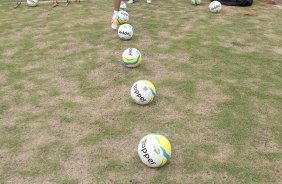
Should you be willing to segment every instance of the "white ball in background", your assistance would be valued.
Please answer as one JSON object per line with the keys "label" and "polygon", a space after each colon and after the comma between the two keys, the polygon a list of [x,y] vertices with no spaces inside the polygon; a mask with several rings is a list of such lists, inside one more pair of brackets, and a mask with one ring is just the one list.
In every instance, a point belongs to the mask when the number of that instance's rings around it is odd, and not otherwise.
{"label": "white ball in background", "polygon": [[209,6],[209,8],[212,13],[216,13],[220,11],[222,7],[221,3],[218,1],[212,1]]}
{"label": "white ball in background", "polygon": [[120,6],[120,10],[124,10],[125,12],[126,8],[126,3],[122,1],[121,0]]}
{"label": "white ball in background", "polygon": [[27,5],[31,7],[33,7],[37,6],[38,2],[38,0],[27,0]]}

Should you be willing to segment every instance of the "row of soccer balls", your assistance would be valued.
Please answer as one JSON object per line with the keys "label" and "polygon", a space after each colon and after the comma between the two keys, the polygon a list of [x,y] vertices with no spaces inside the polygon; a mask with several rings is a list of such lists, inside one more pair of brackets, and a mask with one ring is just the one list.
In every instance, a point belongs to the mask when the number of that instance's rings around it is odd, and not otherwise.
{"label": "row of soccer balls", "polygon": [[[138,154],[140,158],[143,163],[150,167],[160,167],[164,165],[170,161],[171,155],[171,145],[167,138],[159,134],[150,134],[141,139],[138,146]],[[139,80],[132,85],[130,93],[132,98],[135,103],[142,105],[148,104],[153,101],[156,96],[156,89],[153,83],[147,80]],[[123,52],[122,57],[123,62],[126,67],[135,67],[139,66],[142,60],[142,56],[139,50],[132,48],[128,48]]]}
{"label": "row of soccer balls", "polygon": [[[149,134],[141,139],[138,146],[138,154],[142,162],[146,165],[150,167],[159,167],[163,166],[170,161],[171,155],[171,145],[167,138],[159,134]],[[136,103],[141,105],[148,104],[153,101],[156,95],[156,90],[154,84],[147,80],[139,80],[132,85],[131,90],[131,97]],[[137,62],[135,62],[134,66],[137,66],[139,61],[141,61],[142,58],[140,53],[137,49],[133,48],[128,48],[123,54],[123,59],[125,64],[129,61],[125,58],[129,58],[126,56],[134,55],[138,57]],[[134,52],[136,54],[130,54]]]}
{"label": "row of soccer balls", "polygon": [[[221,9],[221,3],[218,1],[212,1],[209,6],[210,11],[214,13],[219,12]],[[38,2],[38,0],[27,0],[27,5],[33,7],[37,6]],[[121,11],[125,11],[126,9],[126,4],[122,1],[120,5],[120,9]],[[192,4],[197,5],[201,4],[201,0],[191,0],[191,2]]]}
{"label": "row of soccer balls", "polygon": [[[120,9],[118,17],[118,20],[121,25],[118,30],[118,36],[123,40],[129,40],[133,37],[134,31],[134,29],[132,25],[128,24],[129,20],[129,14],[125,11],[126,9],[126,4],[123,2],[121,2]],[[209,6],[209,8],[211,12],[216,13],[220,11],[222,7],[220,2],[218,1],[212,1]],[[201,4],[201,0],[191,0],[191,3],[197,5]]]}
{"label": "row of soccer balls", "polygon": [[[140,158],[143,163],[150,167],[160,167],[170,162],[171,154],[171,144],[167,138],[159,134],[149,134],[141,139],[138,146],[138,154]],[[153,101],[156,95],[156,90],[154,84],[149,81],[145,80],[139,80],[132,85],[131,90],[131,97],[136,103],[141,105],[148,104]],[[122,1],[119,13],[119,18],[118,20],[121,25],[118,30],[118,35],[121,39],[128,40],[132,38],[134,30],[132,26],[126,23],[129,21],[129,16],[126,11],[126,4]],[[135,48],[128,48],[123,52],[122,56],[123,64],[127,67],[135,67],[139,66],[142,60],[142,56],[139,50]],[[221,11],[221,3],[218,1],[212,1],[209,6],[211,12],[215,13]],[[191,0],[191,3],[197,5],[201,3],[201,0]]]}
{"label": "row of soccer balls", "polygon": [[[138,154],[142,162],[146,165],[150,167],[161,167],[170,162],[171,154],[171,144],[167,138],[159,134],[149,134],[142,138],[138,146]],[[156,95],[156,90],[154,85],[150,81],[144,80],[139,80],[132,85],[131,90],[131,96],[135,103],[142,105],[147,104],[153,101]],[[125,12],[126,8],[126,4],[123,2],[121,2],[121,8],[120,6],[121,11],[119,13],[119,21],[121,25],[118,30],[118,34],[121,39],[128,40],[133,36],[134,29],[130,24],[126,24],[129,20],[129,16],[127,12]],[[126,67],[130,67],[130,68],[139,66],[142,60],[142,56],[139,50],[132,48],[128,48],[123,52],[122,57],[123,63]]]}
{"label": "row of soccer balls", "polygon": [[[212,1],[209,6],[209,8],[212,13],[216,13],[220,11],[222,7],[220,2],[218,1]],[[191,4],[195,5],[199,5],[201,4],[201,0],[191,0]]]}
{"label": "row of soccer balls", "polygon": [[[214,13],[219,12],[221,9],[221,3],[218,1],[212,1],[209,6],[210,11]],[[201,0],[191,0],[191,4],[195,5],[199,5],[201,4]],[[122,1],[121,0],[120,9],[121,10],[127,11],[126,10],[126,4]]]}

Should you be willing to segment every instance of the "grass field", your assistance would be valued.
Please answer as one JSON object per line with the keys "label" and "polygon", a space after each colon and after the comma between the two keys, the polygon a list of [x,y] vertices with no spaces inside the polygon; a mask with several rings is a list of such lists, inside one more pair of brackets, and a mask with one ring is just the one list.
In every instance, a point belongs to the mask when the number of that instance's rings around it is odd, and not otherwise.
{"label": "grass field", "polygon": [[[154,0],[150,6],[142,1],[127,7],[131,22],[135,29],[135,35],[131,41],[120,41],[115,31],[110,30],[110,22],[112,14],[112,1],[97,0],[93,1],[85,1],[80,4],[71,4],[67,7],[62,4],[52,10],[50,3],[41,3],[35,8],[30,8],[23,4],[18,9],[13,9],[14,1],[2,0],[0,6],[0,183],[26,184],[45,183],[73,184],[78,183],[156,184],[217,183],[282,183],[282,10],[275,6],[255,1],[253,7],[224,7],[219,14],[211,14],[208,9],[209,1],[205,1],[199,6],[192,6],[188,0]],[[142,163],[137,154],[137,144],[142,137],[153,132],[161,133],[169,139],[172,145],[172,162],[161,169],[150,169]],[[132,83],[141,79],[149,80],[155,84],[158,96],[155,102],[147,106],[136,105],[130,98],[130,90]],[[143,63],[136,69],[125,68],[121,61],[121,54],[127,47],[134,47],[140,50],[143,55]]]}

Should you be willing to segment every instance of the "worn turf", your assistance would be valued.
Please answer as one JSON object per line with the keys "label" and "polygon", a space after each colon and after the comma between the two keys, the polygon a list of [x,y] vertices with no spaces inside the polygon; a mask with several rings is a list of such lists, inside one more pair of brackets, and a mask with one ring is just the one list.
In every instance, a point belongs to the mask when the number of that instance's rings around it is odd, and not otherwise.
{"label": "worn turf", "polygon": [[[267,5],[258,1],[251,7],[223,7],[221,13],[213,14],[208,10],[209,1],[203,1],[200,6],[192,6],[189,1],[156,0],[150,5],[140,1],[127,7],[131,23],[136,30],[131,41],[123,41],[119,39],[116,32],[110,29],[110,22],[112,14],[112,1],[83,1],[79,4],[71,3],[67,8],[62,2],[57,8],[51,8],[51,4],[42,2],[35,8],[27,7],[24,3],[15,10],[13,1],[3,0],[0,6],[0,183],[26,184],[37,183],[81,183],[85,184],[96,183],[144,183],[158,184],[173,183],[177,184],[196,183],[282,183],[282,25],[282,12],[279,6]],[[152,169],[142,164],[137,153],[138,142],[144,136],[153,132],[161,133],[169,139],[172,145],[172,162],[161,169]],[[147,106],[136,105],[130,98],[130,89],[132,84],[139,79],[146,79],[155,84],[158,97],[153,103]],[[140,67],[133,69],[126,68],[122,65],[121,54],[127,47],[134,47],[141,51],[144,60]]]}

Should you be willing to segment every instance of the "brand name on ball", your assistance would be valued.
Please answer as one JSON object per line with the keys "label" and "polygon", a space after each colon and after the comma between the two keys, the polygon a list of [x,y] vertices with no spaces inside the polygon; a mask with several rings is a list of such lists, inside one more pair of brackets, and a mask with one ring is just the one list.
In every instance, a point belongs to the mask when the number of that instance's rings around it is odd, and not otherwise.
{"label": "brand name on ball", "polygon": [[146,138],[143,142],[142,140],[142,146],[141,144],[142,149],[141,150],[143,154],[143,158],[144,157],[147,159],[148,163],[152,165],[157,163],[152,160],[154,159],[151,159],[149,154],[147,152],[146,146],[147,140]]}
{"label": "brand name on ball", "polygon": [[132,50],[134,49],[130,48],[128,54],[128,55],[132,56]]}
{"label": "brand name on ball", "polygon": [[221,6],[218,4],[213,7],[212,8],[213,10],[219,8]]}
{"label": "brand name on ball", "polygon": [[144,102],[147,100],[143,97],[142,96],[137,88],[137,84],[135,84],[133,90],[134,88],[134,92],[139,99],[140,101]]}
{"label": "brand name on ball", "polygon": [[128,17],[128,14],[124,12],[120,12],[122,13],[120,14]]}
{"label": "brand name on ball", "polygon": [[128,32],[124,31],[119,31],[119,35],[120,34],[131,36],[132,35]]}

